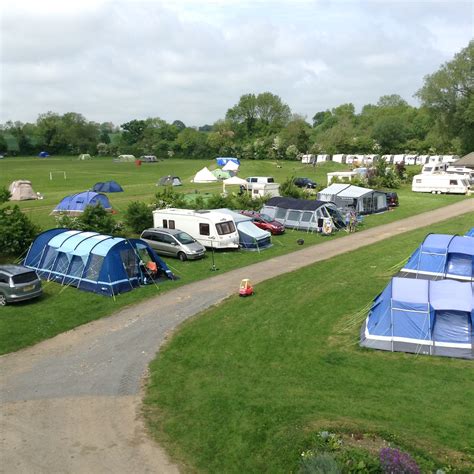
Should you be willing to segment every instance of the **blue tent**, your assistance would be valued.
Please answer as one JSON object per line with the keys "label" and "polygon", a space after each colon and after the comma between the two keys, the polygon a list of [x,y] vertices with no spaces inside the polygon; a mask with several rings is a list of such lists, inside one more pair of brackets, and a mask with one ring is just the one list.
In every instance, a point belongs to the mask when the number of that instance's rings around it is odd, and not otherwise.
{"label": "blue tent", "polygon": [[103,193],[122,192],[124,191],[122,187],[115,181],[111,180],[113,181],[99,182],[97,183],[93,186],[92,191],[99,193]]}
{"label": "blue tent", "polygon": [[31,246],[23,263],[27,267],[36,270],[41,279],[55,281],[65,285],[70,285],[83,290],[110,296],[129,291],[141,284],[151,281],[150,274],[145,265],[149,262],[155,263],[159,274],[173,280],[173,275],[166,265],[146,243],[139,239],[124,239],[96,233],[64,229],[52,229],[39,234]]}
{"label": "blue tent", "polygon": [[448,235],[446,234],[429,234],[417,250],[412,255],[405,266],[401,271],[401,275],[432,279],[449,278],[457,279],[467,281],[474,281],[474,237]]}
{"label": "blue tent", "polygon": [[466,236],[473,237],[474,237],[474,227],[470,229],[466,234]]}
{"label": "blue tent", "polygon": [[91,206],[100,205],[110,212],[112,207],[108,199],[104,194],[100,194],[92,191],[86,191],[84,192],[67,196],[59,203],[53,211],[53,213],[65,213],[73,215],[82,213],[87,206]]}
{"label": "blue tent", "polygon": [[216,160],[218,166],[223,166],[227,164],[227,162],[231,161],[240,166],[240,162],[239,159],[232,157],[217,157]]}
{"label": "blue tent", "polygon": [[471,283],[448,280],[433,281],[429,280],[417,280],[395,277],[374,301],[368,316],[361,329],[361,345],[365,347],[391,351],[396,351],[474,359],[473,341],[474,337],[473,326],[474,319],[473,296],[473,287]]}
{"label": "blue tent", "polygon": [[226,208],[223,208],[214,210],[230,216],[234,220],[239,236],[239,244],[241,249],[246,250],[263,250],[272,246],[271,237],[271,233],[261,229],[254,224],[251,217],[240,214]]}
{"label": "blue tent", "polygon": [[50,156],[48,152],[44,151],[41,151],[38,155],[38,157],[43,158],[48,157]]}

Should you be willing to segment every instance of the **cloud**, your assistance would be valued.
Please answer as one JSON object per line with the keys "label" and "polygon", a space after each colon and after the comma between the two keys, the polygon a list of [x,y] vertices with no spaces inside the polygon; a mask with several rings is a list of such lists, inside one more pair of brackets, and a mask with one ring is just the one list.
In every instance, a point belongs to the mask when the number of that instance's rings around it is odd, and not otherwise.
{"label": "cloud", "polygon": [[472,4],[468,2],[400,1],[396,2],[314,1],[199,1],[183,0],[179,2],[139,1],[26,1],[7,2],[1,18],[0,122],[8,120],[34,121],[38,114],[51,110],[60,113],[76,111],[98,122],[112,120],[116,125],[135,118],[160,117],[169,121],[179,119],[189,125],[202,125],[224,117],[227,109],[235,104],[243,93],[269,91],[278,95],[297,113],[312,117],[315,112],[351,101],[359,108],[368,103],[375,103],[382,94],[397,93],[413,103],[413,94],[421,86],[424,75],[431,73],[467,44],[472,35]]}

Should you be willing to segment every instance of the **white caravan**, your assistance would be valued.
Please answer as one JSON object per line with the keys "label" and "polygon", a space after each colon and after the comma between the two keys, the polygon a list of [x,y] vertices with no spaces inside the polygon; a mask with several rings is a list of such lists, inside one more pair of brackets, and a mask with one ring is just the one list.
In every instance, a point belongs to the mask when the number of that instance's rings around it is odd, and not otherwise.
{"label": "white caravan", "polygon": [[301,162],[304,164],[313,164],[316,160],[316,156],[313,154],[305,154],[301,155]]}
{"label": "white caravan", "polygon": [[326,154],[318,154],[316,158],[316,162],[319,163],[324,162],[332,160],[331,159],[330,155]]}
{"label": "white caravan", "polygon": [[416,165],[417,163],[417,155],[405,155],[405,160],[404,160],[406,165]]}
{"label": "white caravan", "polygon": [[276,197],[280,196],[279,190],[280,184],[276,183],[253,183],[249,184],[249,191],[250,189],[252,199],[256,199],[260,197]]}
{"label": "white caravan", "polygon": [[474,185],[474,169],[472,169],[465,167],[457,166],[459,167],[453,166],[449,166],[446,171],[449,174],[456,174],[461,175],[468,180],[471,185]]}
{"label": "white caravan", "polygon": [[405,154],[395,154],[397,155],[393,155],[393,164],[398,164],[404,162],[405,158]]}
{"label": "white caravan", "polygon": [[347,163],[346,162],[346,155],[344,154],[334,154],[332,157],[332,161],[335,162],[343,164]]}
{"label": "white caravan", "polygon": [[172,229],[179,229],[187,233],[193,237],[200,243],[206,247],[221,248],[239,248],[239,236],[233,219],[227,215],[214,211],[204,210],[198,211],[183,209],[169,208],[171,209],[158,209],[153,212],[154,227],[160,227]]}
{"label": "white caravan", "polygon": [[469,190],[469,184],[468,179],[460,175],[444,173],[438,173],[434,174],[423,174],[415,175],[412,182],[412,192],[425,192],[435,194],[439,194],[443,193],[450,194],[467,194]]}
{"label": "white caravan", "polygon": [[444,172],[446,169],[446,164],[440,163],[431,162],[424,165],[421,172],[423,174],[438,174]]}

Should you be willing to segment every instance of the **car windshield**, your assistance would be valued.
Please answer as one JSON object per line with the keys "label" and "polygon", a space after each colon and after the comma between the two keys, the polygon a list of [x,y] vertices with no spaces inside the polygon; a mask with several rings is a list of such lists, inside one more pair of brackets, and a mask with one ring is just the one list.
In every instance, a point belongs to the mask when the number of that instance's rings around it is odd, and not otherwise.
{"label": "car windshield", "polygon": [[12,279],[15,285],[16,284],[20,284],[32,282],[37,280],[38,278],[35,272],[25,272],[27,273],[22,273],[18,275],[13,276]]}
{"label": "car windshield", "polygon": [[184,232],[181,232],[177,234],[176,233],[175,238],[182,244],[191,244],[195,242],[195,239],[188,234]]}
{"label": "car windshield", "polygon": [[269,215],[265,214],[260,214],[259,217],[266,222],[272,222],[273,220]]}

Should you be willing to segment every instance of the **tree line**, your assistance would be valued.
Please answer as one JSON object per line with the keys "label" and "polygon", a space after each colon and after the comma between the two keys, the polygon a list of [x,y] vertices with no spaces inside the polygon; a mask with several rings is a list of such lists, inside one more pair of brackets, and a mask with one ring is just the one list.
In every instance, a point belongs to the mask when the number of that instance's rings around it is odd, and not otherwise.
{"label": "tree line", "polygon": [[421,101],[420,107],[411,106],[397,94],[381,96],[376,104],[367,104],[356,114],[353,103],[343,104],[330,110],[317,111],[309,124],[307,119],[293,112],[278,96],[268,92],[242,95],[238,103],[228,109],[224,118],[211,125],[189,127],[179,120],[169,123],[159,118],[136,119],[117,126],[109,122],[99,124],[88,120],[79,113],[70,112],[62,115],[51,112],[39,115],[35,123],[7,122],[0,125],[0,153],[34,155],[43,149],[51,154],[72,155],[83,153],[106,156],[124,153],[138,156],[150,154],[163,158],[171,157],[188,158],[211,158],[217,156],[234,156],[245,159],[297,159],[301,153],[366,153],[463,154],[474,150],[474,41],[432,74],[425,77],[423,85],[414,95]]}

